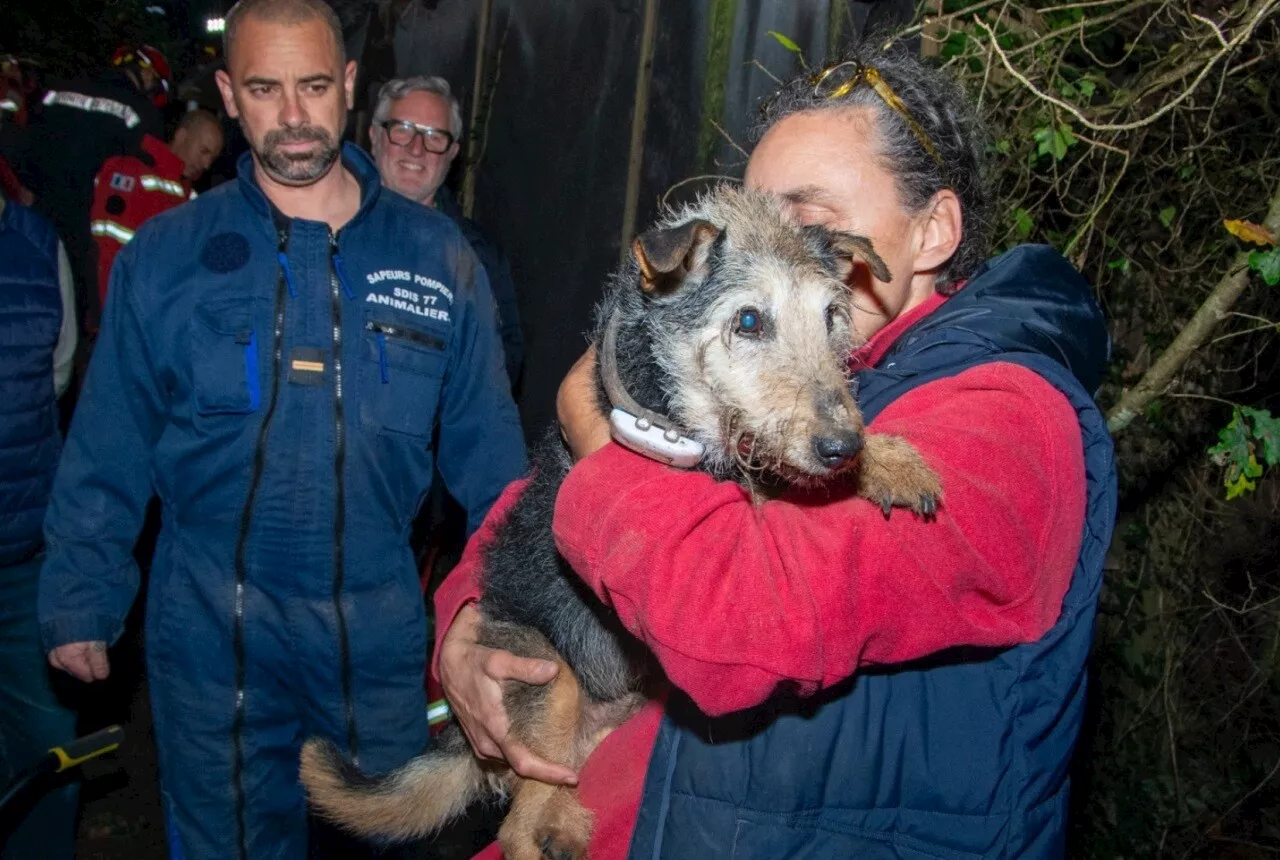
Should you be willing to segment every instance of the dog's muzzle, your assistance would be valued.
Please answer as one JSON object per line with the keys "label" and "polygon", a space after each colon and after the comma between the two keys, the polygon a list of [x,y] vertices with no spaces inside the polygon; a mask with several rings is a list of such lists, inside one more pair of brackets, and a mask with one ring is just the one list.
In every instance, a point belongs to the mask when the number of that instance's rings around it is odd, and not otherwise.
{"label": "dog's muzzle", "polygon": [[830,469],[837,469],[855,459],[863,448],[863,438],[861,434],[845,430],[838,430],[828,435],[821,435],[812,437],[812,447],[817,460]]}

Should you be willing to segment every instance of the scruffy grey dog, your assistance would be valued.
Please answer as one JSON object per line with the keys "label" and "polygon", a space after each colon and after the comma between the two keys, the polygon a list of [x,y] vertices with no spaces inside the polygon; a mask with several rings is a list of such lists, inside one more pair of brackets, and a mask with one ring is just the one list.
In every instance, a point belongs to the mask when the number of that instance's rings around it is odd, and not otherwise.
{"label": "scruffy grey dog", "polygon": [[[867,239],[794,224],[771,195],[724,186],[668,217],[634,242],[632,258],[615,276],[597,311],[594,340],[599,349],[601,405],[609,409],[620,388],[644,410],[666,417],[706,448],[698,468],[722,480],[738,481],[760,499],[793,485],[842,485],[888,508],[897,504],[931,516],[942,491],[936,477],[903,439],[866,433],[851,392],[845,364],[854,344],[849,283],[870,274],[887,281],[890,275]],[[652,657],[558,556],[551,523],[557,492],[572,463],[555,427],[535,452],[533,478],[485,552],[480,643],[524,656],[554,660],[561,671],[546,687],[509,682],[504,695],[513,733],[536,754],[578,769],[603,737],[642,705]],[[301,774],[312,804],[324,816],[358,834],[396,840],[428,835],[484,797],[509,795],[513,803],[498,835],[507,860],[574,860],[585,856],[593,822],[573,789],[526,780],[476,758],[458,726],[447,729],[433,750],[380,779],[363,776],[327,742],[311,740],[303,748]],[[616,369],[614,389],[607,394],[611,363]]]}

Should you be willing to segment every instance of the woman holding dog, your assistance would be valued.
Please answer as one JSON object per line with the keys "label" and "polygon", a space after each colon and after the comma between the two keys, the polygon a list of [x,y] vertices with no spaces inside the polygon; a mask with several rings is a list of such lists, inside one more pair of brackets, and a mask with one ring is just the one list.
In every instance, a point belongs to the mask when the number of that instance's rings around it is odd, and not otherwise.
{"label": "woman holding dog", "polygon": [[983,132],[958,85],[900,48],[884,52],[867,43],[840,62],[786,84],[767,107],[745,182],[784,196],[800,220],[871,238],[892,280],[855,282],[856,327],[867,342],[850,357],[868,427],[909,440],[942,479],[944,501],[932,522],[853,498],[817,505],[784,499],[757,504],[737,485],[665,467],[610,442],[609,426],[594,402],[594,354],[584,355],[561,386],[557,413],[577,463],[557,497],[556,544],[584,581],[655,654],[673,688],[602,742],[580,775],[538,759],[508,736],[501,691],[506,678],[545,684],[556,668],[476,645],[476,576],[484,537],[520,492],[513,484],[435,600],[441,635],[434,669],[479,756],[506,760],[524,776],[573,785],[596,817],[591,856],[600,858],[1057,857],[1064,853],[1070,757],[1082,720],[1085,671],[1103,562],[1115,515],[1115,473],[1105,422],[1092,400],[1109,354],[1106,328],[1088,286],[1063,258],[1045,247],[1019,247],[985,264],[990,203],[982,176]]}

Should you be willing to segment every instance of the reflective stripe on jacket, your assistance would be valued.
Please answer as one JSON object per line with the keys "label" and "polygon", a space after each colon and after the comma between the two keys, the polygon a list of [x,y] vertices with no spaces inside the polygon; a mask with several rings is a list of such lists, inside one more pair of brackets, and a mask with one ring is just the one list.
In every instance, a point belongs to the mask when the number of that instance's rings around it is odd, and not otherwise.
{"label": "reflective stripe on jacket", "polygon": [[94,180],[94,195],[90,218],[90,231],[94,238],[97,254],[98,290],[101,302],[105,305],[111,267],[119,250],[132,240],[137,229],[148,219],[196,196],[183,177],[185,165],[164,143],[148,135],[143,139],[142,146],[153,162],[149,165],[139,158],[131,156],[115,156],[106,160]]}

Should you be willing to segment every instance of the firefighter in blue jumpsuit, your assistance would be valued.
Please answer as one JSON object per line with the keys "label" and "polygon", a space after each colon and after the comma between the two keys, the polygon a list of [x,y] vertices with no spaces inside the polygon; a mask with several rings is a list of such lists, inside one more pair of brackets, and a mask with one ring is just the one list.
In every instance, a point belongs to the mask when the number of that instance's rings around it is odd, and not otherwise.
{"label": "firefighter in blue jumpsuit", "polygon": [[228,73],[218,73],[225,101],[253,146],[239,164],[239,179],[146,223],[115,263],[101,335],[60,464],[45,525],[48,554],[40,582],[40,628],[52,663],[87,681],[106,677],[106,645],[117,639],[140,580],[131,552],[150,496],[160,496],[163,521],[147,592],[146,649],[162,787],[174,856],[189,858],[303,858],[307,851],[306,804],[296,777],[300,742],[315,734],[332,739],[372,773],[397,767],[428,744],[424,694],[425,620],[408,535],[436,464],[474,530],[504,486],[527,469],[522,436],[507,384],[491,296],[482,267],[449,217],[380,190],[378,172],[362,151],[337,144],[354,83],[355,63],[344,63],[336,18],[321,0],[244,0],[229,16]]}

